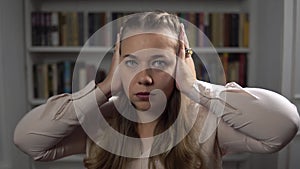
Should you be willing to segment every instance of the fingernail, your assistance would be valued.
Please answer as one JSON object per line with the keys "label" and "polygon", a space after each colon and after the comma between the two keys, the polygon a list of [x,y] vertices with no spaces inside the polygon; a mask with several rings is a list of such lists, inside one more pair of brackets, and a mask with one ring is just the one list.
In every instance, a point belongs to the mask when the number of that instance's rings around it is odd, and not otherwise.
{"label": "fingernail", "polygon": [[183,37],[183,28],[182,24],[183,26],[182,22],[181,24],[180,37],[179,35],[180,39],[181,41]]}
{"label": "fingernail", "polygon": [[123,29],[123,25],[122,27],[121,25],[119,33],[121,33]]}

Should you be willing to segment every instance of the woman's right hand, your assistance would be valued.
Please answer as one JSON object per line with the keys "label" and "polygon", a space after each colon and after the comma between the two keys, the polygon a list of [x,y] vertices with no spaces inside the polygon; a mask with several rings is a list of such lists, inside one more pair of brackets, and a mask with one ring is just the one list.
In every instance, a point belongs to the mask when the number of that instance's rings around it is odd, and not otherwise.
{"label": "woman's right hand", "polygon": [[119,91],[121,88],[121,83],[120,79],[116,77],[118,74],[117,70],[118,66],[120,63],[120,35],[122,28],[120,29],[120,33],[117,34],[117,39],[115,44],[114,53],[112,58],[112,62],[108,73],[105,79],[101,82],[97,84],[97,85],[107,98],[110,98],[113,92]]}

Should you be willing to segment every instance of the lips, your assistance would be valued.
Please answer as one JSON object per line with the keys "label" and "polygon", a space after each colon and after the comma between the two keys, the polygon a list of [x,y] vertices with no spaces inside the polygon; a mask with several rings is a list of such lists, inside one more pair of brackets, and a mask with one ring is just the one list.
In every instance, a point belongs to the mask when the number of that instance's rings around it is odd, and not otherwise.
{"label": "lips", "polygon": [[135,94],[136,96],[137,97],[141,100],[149,100],[150,94],[151,96],[150,92],[139,92]]}

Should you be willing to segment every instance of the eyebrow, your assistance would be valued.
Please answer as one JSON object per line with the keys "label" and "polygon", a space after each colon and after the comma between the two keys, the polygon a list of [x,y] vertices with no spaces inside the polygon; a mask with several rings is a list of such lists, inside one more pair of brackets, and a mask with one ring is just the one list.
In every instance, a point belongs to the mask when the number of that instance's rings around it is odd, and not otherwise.
{"label": "eyebrow", "polygon": [[[154,54],[156,55],[151,55],[152,60],[153,59],[162,58],[164,58],[162,57],[167,58],[167,56],[163,54]],[[124,58],[129,57],[135,59],[138,57],[136,56],[131,54],[127,54],[122,57]]]}
{"label": "eyebrow", "polygon": [[122,57],[124,58],[128,57],[136,59],[138,57],[136,56],[131,54],[127,54]]}

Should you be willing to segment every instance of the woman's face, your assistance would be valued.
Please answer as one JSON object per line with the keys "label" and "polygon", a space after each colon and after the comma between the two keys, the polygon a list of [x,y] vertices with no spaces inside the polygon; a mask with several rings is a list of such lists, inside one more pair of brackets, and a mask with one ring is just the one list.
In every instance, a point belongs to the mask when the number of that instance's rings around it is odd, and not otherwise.
{"label": "woman's face", "polygon": [[[167,100],[174,90],[174,77],[176,62],[176,49],[177,41],[169,37],[160,34],[148,33],[146,34],[141,34],[132,36],[122,40],[121,47],[121,57],[120,72],[123,88],[127,96],[130,100],[137,110],[145,111],[151,107],[149,99],[151,98],[151,105],[164,104],[161,95],[163,92]],[[158,88],[162,92],[156,92]]]}

